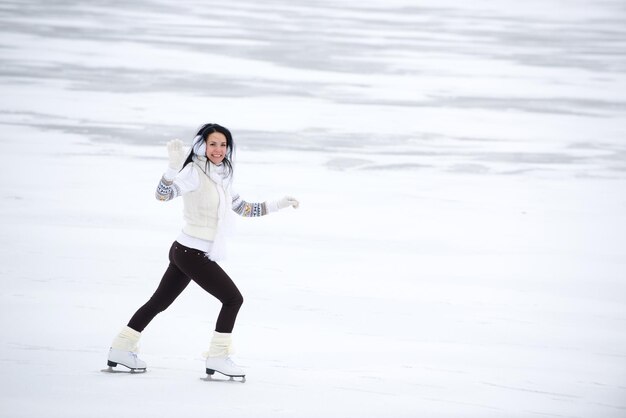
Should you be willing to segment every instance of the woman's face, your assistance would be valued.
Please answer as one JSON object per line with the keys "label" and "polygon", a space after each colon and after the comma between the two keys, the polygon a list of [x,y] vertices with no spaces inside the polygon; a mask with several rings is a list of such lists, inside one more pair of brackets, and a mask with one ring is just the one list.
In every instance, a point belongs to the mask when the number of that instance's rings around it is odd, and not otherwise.
{"label": "woman's face", "polygon": [[217,132],[213,132],[207,137],[206,146],[206,157],[213,163],[217,165],[221,163],[226,155],[227,147],[227,140],[224,134]]}

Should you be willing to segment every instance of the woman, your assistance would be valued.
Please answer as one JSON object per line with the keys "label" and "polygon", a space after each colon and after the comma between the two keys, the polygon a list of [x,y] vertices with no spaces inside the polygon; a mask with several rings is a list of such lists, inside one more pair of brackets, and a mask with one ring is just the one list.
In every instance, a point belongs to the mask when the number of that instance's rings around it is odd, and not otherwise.
{"label": "woman", "polygon": [[215,371],[231,377],[245,377],[244,373],[229,357],[232,352],[232,332],[238,312],[243,302],[242,296],[234,283],[216,262],[225,257],[225,239],[228,235],[233,215],[232,210],[243,217],[258,217],[290,206],[297,208],[299,204],[297,200],[288,196],[276,201],[268,201],[261,203],[247,203],[231,187],[233,170],[232,159],[234,145],[230,130],[217,124],[206,124],[198,131],[188,156],[184,161],[183,143],[178,139],[168,142],[169,167],[161,179],[156,191],[156,198],[161,201],[168,201],[183,196],[185,225],[169,251],[170,263],[157,289],[147,303],[137,310],[127,325],[115,338],[110,349],[108,359],[109,372],[119,364],[129,368],[133,372],[146,370],[146,363],[137,357],[137,348],[141,333],[157,314],[167,309],[170,305],[192,280],[222,302],[206,361],[206,373],[212,375]]}

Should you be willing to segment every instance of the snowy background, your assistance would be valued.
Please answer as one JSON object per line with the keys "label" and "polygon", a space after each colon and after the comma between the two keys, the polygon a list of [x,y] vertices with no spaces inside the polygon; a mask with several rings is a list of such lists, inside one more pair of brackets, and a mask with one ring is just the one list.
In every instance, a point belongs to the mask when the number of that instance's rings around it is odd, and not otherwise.
{"label": "snowy background", "polygon": [[[623,0],[474,0],[413,0],[127,1],[0,0],[0,170],[2,175],[0,274],[0,416],[5,417],[390,417],[626,417],[626,6]],[[189,144],[197,127],[209,121],[230,127],[237,142],[236,188],[251,202],[294,194],[302,205],[261,219],[241,219],[225,267],[246,298],[235,329],[237,360],[248,372],[248,383],[205,383],[201,353],[206,350],[220,304],[193,284],[143,332],[142,355],[150,370],[144,375],[102,374],[110,341],[154,291],[167,264],[167,252],[181,225],[182,202],[157,203],[153,191],[167,164],[165,142],[178,136]]]}

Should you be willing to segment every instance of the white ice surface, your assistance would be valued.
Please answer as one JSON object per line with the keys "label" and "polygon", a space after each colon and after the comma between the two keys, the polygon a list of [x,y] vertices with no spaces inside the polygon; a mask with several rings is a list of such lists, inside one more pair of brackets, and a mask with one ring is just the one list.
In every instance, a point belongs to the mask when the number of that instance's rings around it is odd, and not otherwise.
{"label": "white ice surface", "polygon": [[[618,47],[626,43],[620,2],[480,2],[412,2],[407,0],[327,3],[275,1],[270,9],[256,2],[177,2],[175,7],[156,0],[136,1],[112,10],[98,4],[65,5],[31,0],[0,5],[0,75],[0,173],[3,179],[0,209],[0,417],[25,417],[566,417],[626,417],[626,134],[624,61]],[[167,250],[180,229],[182,202],[157,203],[153,192],[166,164],[164,142],[175,135],[190,141],[195,126],[212,120],[233,128],[237,142],[236,188],[251,202],[293,194],[302,206],[258,219],[240,219],[225,267],[246,298],[235,329],[236,360],[249,373],[246,384],[204,383],[202,353],[207,347],[220,304],[193,284],[143,332],[141,356],[150,366],[146,375],[101,374],[111,339],[155,289],[167,263]],[[566,41],[586,27],[588,36]]]}

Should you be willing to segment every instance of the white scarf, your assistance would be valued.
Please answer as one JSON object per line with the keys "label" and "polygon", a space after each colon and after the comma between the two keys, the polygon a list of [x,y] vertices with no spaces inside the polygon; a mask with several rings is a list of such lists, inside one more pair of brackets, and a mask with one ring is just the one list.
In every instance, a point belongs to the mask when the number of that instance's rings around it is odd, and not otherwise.
{"label": "white scarf", "polygon": [[208,174],[206,170],[207,166],[207,158],[203,156],[194,155],[194,161],[202,170],[215,184],[219,197],[217,231],[210,250],[206,256],[213,261],[220,261],[226,258],[227,252],[226,242],[228,237],[232,235],[234,227],[234,215],[232,209],[232,196],[230,190],[230,186],[232,181],[232,177],[226,173],[225,164],[215,165],[209,159],[208,170]]}

